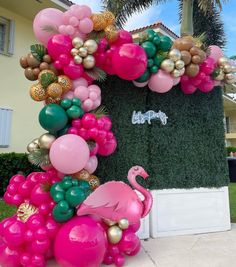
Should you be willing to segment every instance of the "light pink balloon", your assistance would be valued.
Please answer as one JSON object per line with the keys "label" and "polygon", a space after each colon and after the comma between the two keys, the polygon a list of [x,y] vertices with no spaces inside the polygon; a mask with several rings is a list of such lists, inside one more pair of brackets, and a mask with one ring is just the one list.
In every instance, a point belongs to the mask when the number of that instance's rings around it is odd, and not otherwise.
{"label": "light pink balloon", "polygon": [[75,16],[80,20],[82,20],[82,19],[87,17],[87,18],[91,17],[92,13],[92,11],[89,6],[83,5],[72,5],[70,8],[70,9]]}
{"label": "light pink balloon", "polygon": [[87,34],[91,32],[93,29],[93,24],[92,20],[88,18],[85,18],[81,20],[79,24],[79,30],[83,33]]}
{"label": "light pink balloon", "polygon": [[173,84],[174,86],[178,84],[180,81],[180,77],[176,78],[173,79]]}
{"label": "light pink balloon", "polygon": [[86,79],[81,77],[82,78],[77,79],[72,81],[73,87],[74,89],[79,86],[83,86],[87,87],[88,85],[88,83]]}
{"label": "light pink balloon", "polygon": [[69,91],[63,95],[63,99],[67,98],[70,99],[74,98],[74,92],[73,91]]}
{"label": "light pink balloon", "polygon": [[92,100],[90,99],[88,99],[84,101],[82,105],[82,107],[86,113],[87,112],[90,111],[93,107],[94,104]]}
{"label": "light pink balloon", "polygon": [[50,149],[50,153],[49,154],[50,160],[54,168],[59,171],[66,174],[72,174],[77,172],[83,169],[89,159],[90,152],[87,144],[84,139],[76,135],[71,134],[67,134],[60,137],[56,139],[53,143]]}
{"label": "light pink balloon", "polygon": [[215,45],[211,45],[210,47],[209,45],[210,53],[209,57],[212,58],[217,62],[219,59],[219,58],[223,57],[224,53],[223,55],[223,52],[220,47],[219,47]]}
{"label": "light pink balloon", "polygon": [[62,20],[63,12],[57,9],[51,8],[48,8],[41,10],[36,16],[33,23],[33,30],[35,35],[38,40],[46,46],[47,46],[48,41],[54,34],[55,33],[44,30],[47,26],[57,29],[62,23],[63,25]]}
{"label": "light pink balloon", "polygon": [[74,93],[75,97],[79,98],[81,101],[85,101],[89,96],[89,92],[87,87],[83,86],[79,86],[75,88]]}
{"label": "light pink balloon", "polygon": [[91,174],[92,174],[96,171],[98,164],[98,160],[96,156],[91,156],[93,157],[90,157],[87,163],[84,168],[86,170]]}
{"label": "light pink balloon", "polygon": [[78,26],[79,22],[79,20],[75,17],[74,16],[70,18],[69,21],[70,25],[72,25],[74,27]]}
{"label": "light pink balloon", "polygon": [[89,93],[89,98],[93,101],[95,101],[98,97],[97,93],[93,91]]}
{"label": "light pink balloon", "polygon": [[135,86],[140,88],[145,87],[148,83],[148,81],[141,83],[138,82],[134,80],[132,81]]}
{"label": "light pink balloon", "polygon": [[173,77],[169,74],[162,70],[160,70],[155,74],[154,74],[150,77],[148,85],[150,89],[151,90],[158,93],[165,93],[169,91],[173,86],[174,81]]}
{"label": "light pink balloon", "polygon": [[69,35],[73,35],[75,32],[75,28],[71,25],[67,25],[66,28],[66,33]]}
{"label": "light pink balloon", "polygon": [[95,85],[91,85],[88,87],[89,91],[91,91],[96,92],[99,97],[101,94],[101,90],[99,86]]}

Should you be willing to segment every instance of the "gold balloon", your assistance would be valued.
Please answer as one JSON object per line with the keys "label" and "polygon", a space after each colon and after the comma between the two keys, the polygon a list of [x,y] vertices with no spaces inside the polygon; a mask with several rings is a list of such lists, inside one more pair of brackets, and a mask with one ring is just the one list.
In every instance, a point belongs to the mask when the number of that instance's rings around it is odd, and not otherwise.
{"label": "gold balloon", "polygon": [[89,18],[93,21],[93,30],[96,31],[101,31],[105,29],[107,25],[107,24],[106,20],[102,14],[91,14],[93,15]]}
{"label": "gold balloon", "polygon": [[118,224],[121,229],[123,230],[128,228],[129,226],[129,221],[126,219],[121,219]]}
{"label": "gold balloon", "polygon": [[113,244],[115,244],[119,243],[122,237],[122,231],[118,226],[114,225],[115,226],[111,226],[108,230],[107,233],[109,242]]}
{"label": "gold balloon", "polygon": [[77,64],[81,64],[83,61],[82,57],[78,55],[77,54],[74,58],[74,62]]}
{"label": "gold balloon", "polygon": [[230,73],[232,70],[231,65],[229,64],[225,64],[223,67],[223,71],[226,73]]}
{"label": "gold balloon", "polygon": [[22,203],[19,207],[16,213],[18,219],[25,223],[26,222],[27,222],[31,215],[32,216],[34,213],[35,215],[38,211],[38,209],[34,206],[28,203]]}
{"label": "gold balloon", "polygon": [[103,13],[102,14],[103,18],[105,19],[106,23],[107,26],[113,24],[115,24],[115,19],[116,21],[115,16],[112,12],[108,11],[107,11]]}
{"label": "gold balloon", "polygon": [[89,185],[91,186],[92,190],[94,190],[100,186],[100,181],[98,177],[94,175],[90,175],[90,177],[88,179]]}
{"label": "gold balloon", "polygon": [[235,78],[228,80],[226,78],[225,82],[228,84],[234,84],[236,81],[236,76]]}
{"label": "gold balloon", "polygon": [[183,69],[185,65],[184,61],[182,60],[177,60],[175,63],[175,68],[178,70]]}
{"label": "gold balloon", "polygon": [[104,32],[105,30],[105,35],[107,39],[109,42],[113,42],[117,40],[118,36],[118,31],[117,31],[115,26],[113,25],[109,25],[105,28]]}
{"label": "gold balloon", "polygon": [[46,99],[47,97],[47,93],[46,91],[40,83],[34,85],[32,85],[30,89],[30,95],[33,100],[38,101],[42,101]]}
{"label": "gold balloon", "polygon": [[79,179],[83,180],[88,181],[90,177],[90,173],[86,170],[84,169],[72,175],[73,177]]}
{"label": "gold balloon", "polygon": [[195,77],[199,72],[199,65],[191,63],[190,65],[189,63],[188,67],[187,65],[185,69],[185,74],[190,77]]}
{"label": "gold balloon", "polygon": [[62,75],[58,76],[58,82],[61,86],[63,91],[63,94],[67,92],[72,89],[72,82],[69,77],[68,77],[65,75]]}
{"label": "gold balloon", "polygon": [[86,41],[85,40],[84,46],[87,50],[87,53],[91,55],[92,54],[94,54],[97,50],[98,46],[96,41],[91,39],[90,39]]}
{"label": "gold balloon", "polygon": [[180,77],[181,75],[181,74],[180,70],[176,69],[174,69],[171,73],[172,76],[176,78]]}
{"label": "gold balloon", "polygon": [[59,97],[55,98],[51,97],[48,97],[45,101],[45,102],[47,105],[50,104],[59,104],[61,100],[61,98]]}
{"label": "gold balloon", "polygon": [[175,66],[174,62],[173,61],[169,59],[165,59],[161,64],[161,69],[169,73],[173,71]]}
{"label": "gold balloon", "polygon": [[227,80],[231,80],[235,78],[235,75],[233,73],[229,73],[225,75],[225,79]]}
{"label": "gold balloon", "polygon": [[88,51],[86,47],[81,47],[80,49],[79,47],[78,54],[78,55],[82,57],[83,58],[87,56],[88,55]]}
{"label": "gold balloon", "polygon": [[103,222],[109,226],[117,225],[115,224],[117,223],[108,219],[104,219],[103,221],[105,221]]}
{"label": "gold balloon", "polygon": [[225,66],[223,65],[228,64],[229,61],[228,58],[224,57],[220,57],[222,58],[219,58],[218,63],[219,66]]}
{"label": "gold balloon", "polygon": [[185,72],[185,67],[179,70],[180,74],[180,76],[183,76]]}
{"label": "gold balloon", "polygon": [[88,56],[84,58],[83,63],[84,68],[88,69],[92,69],[95,65],[96,61],[95,63],[95,59],[92,55],[88,55]]}
{"label": "gold balloon", "polygon": [[63,91],[62,86],[58,83],[54,83],[50,84],[47,88],[47,92],[48,96],[55,98],[61,97]]}
{"label": "gold balloon", "polygon": [[170,59],[175,62],[176,61],[180,60],[181,58],[181,52],[177,49],[172,49],[169,53],[168,55],[169,59]]}
{"label": "gold balloon", "polygon": [[35,150],[39,149],[39,145],[35,142],[32,141],[32,142],[27,145],[27,151],[30,153],[35,151]]}
{"label": "gold balloon", "polygon": [[191,54],[187,51],[181,51],[181,60],[183,60],[186,66],[187,65],[191,62]]}
{"label": "gold balloon", "polygon": [[79,52],[80,51],[76,48],[72,48],[71,50],[71,54],[72,56],[76,56]]}
{"label": "gold balloon", "polygon": [[81,38],[77,37],[75,37],[74,39],[73,37],[72,44],[75,48],[79,48],[78,49],[82,47],[84,42]]}
{"label": "gold balloon", "polygon": [[52,144],[56,139],[56,137],[55,136],[48,133],[46,133],[42,135],[39,138],[39,147],[45,149],[50,149],[50,148]]}

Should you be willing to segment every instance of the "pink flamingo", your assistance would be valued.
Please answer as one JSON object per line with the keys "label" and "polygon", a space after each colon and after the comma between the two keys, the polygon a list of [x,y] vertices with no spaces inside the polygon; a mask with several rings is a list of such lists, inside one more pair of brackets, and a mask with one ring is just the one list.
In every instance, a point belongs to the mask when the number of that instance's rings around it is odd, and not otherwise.
{"label": "pink flamingo", "polygon": [[128,219],[130,224],[138,223],[140,219],[144,217],[149,213],[152,206],[153,199],[151,194],[143,187],[136,182],[136,176],[141,176],[144,180],[149,176],[142,167],[138,166],[134,166],[129,170],[128,175],[128,179],[131,185],[144,196],[144,200],[142,202],[133,189],[128,185],[120,181],[114,181],[108,182],[104,184],[99,187],[91,194],[87,198],[78,208],[77,213],[78,216],[87,215],[95,215],[112,221],[117,222],[122,219]]}

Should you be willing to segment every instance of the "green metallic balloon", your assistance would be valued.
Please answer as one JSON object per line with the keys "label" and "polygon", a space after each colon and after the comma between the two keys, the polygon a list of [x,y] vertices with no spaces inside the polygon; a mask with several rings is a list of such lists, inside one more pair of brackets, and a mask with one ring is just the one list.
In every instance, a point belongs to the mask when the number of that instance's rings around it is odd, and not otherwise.
{"label": "green metallic balloon", "polygon": [[57,193],[53,195],[53,200],[57,203],[58,203],[63,200],[64,200],[65,194],[64,192],[57,192]]}
{"label": "green metallic balloon", "polygon": [[153,58],[154,62],[154,64],[158,67],[160,67],[161,63],[165,58],[165,56],[161,55],[157,54],[159,55],[157,55]]}
{"label": "green metallic balloon", "polygon": [[148,66],[149,68],[153,66],[154,62],[153,59],[148,59]]}
{"label": "green metallic balloon", "polygon": [[142,47],[145,51],[148,57],[148,58],[152,58],[156,53],[157,51],[156,47],[153,43],[149,41],[144,41],[146,42],[142,43],[141,47],[142,45]]}
{"label": "green metallic balloon", "polygon": [[62,200],[54,207],[53,212],[53,216],[55,220],[55,221],[60,222],[65,222],[72,218],[73,217],[75,213],[75,209],[69,207],[68,203],[66,201]]}
{"label": "green metallic balloon", "polygon": [[68,108],[66,112],[68,116],[68,117],[72,119],[79,118],[81,115],[81,108],[76,105],[72,105],[69,109]]}
{"label": "green metallic balloon", "polygon": [[171,39],[167,36],[161,36],[160,39],[159,49],[165,52],[169,51],[172,46],[173,43]]}
{"label": "green metallic balloon", "polygon": [[63,99],[60,103],[61,107],[64,109],[69,109],[67,108],[71,107],[72,103],[72,100],[70,99]]}
{"label": "green metallic balloon", "polygon": [[73,180],[65,180],[63,179],[61,183],[62,188],[65,190],[66,190],[73,186],[72,181]]}
{"label": "green metallic balloon", "polygon": [[60,182],[59,183],[55,183],[51,186],[50,191],[50,193],[52,197],[53,198],[55,197],[53,196],[59,192],[64,193],[64,188],[63,190],[62,186]]}
{"label": "green metallic balloon", "polygon": [[148,34],[148,36],[147,40],[152,42],[155,36],[156,36],[156,32],[155,31],[151,29],[148,29],[144,31]]}
{"label": "green metallic balloon", "polygon": [[66,191],[65,198],[68,203],[71,207],[75,207],[82,203],[85,199],[86,198],[86,194],[85,194],[83,189],[79,187],[75,186],[73,186]]}
{"label": "green metallic balloon", "polygon": [[86,191],[90,191],[91,187],[89,183],[90,182],[88,182],[84,180],[80,180],[78,184],[78,185],[82,190]]}
{"label": "green metallic balloon", "polygon": [[79,185],[79,181],[75,179],[73,179],[72,182],[73,186],[78,186]]}
{"label": "green metallic balloon", "polygon": [[146,69],[143,75],[139,77],[139,78],[134,81],[136,81],[140,83],[142,83],[148,81],[148,79],[149,79],[151,74],[150,73],[149,69]]}
{"label": "green metallic balloon", "polygon": [[212,78],[215,78],[220,75],[221,71],[220,67],[219,69],[218,67],[217,69],[215,69],[211,75]]}
{"label": "green metallic balloon", "polygon": [[80,99],[78,98],[73,98],[72,101],[73,105],[75,105],[79,107],[80,107],[82,103]]}
{"label": "green metallic balloon", "polygon": [[68,116],[66,114],[65,110],[60,106],[56,104],[50,104],[48,105],[47,105],[40,111],[39,116],[39,122],[42,127],[51,133],[55,133],[60,130],[64,128],[67,124],[68,120]]}
{"label": "green metallic balloon", "polygon": [[159,68],[155,65],[154,65],[150,68],[150,72],[153,73],[157,73]]}
{"label": "green metallic balloon", "polygon": [[154,37],[152,42],[157,46],[159,46],[161,42],[161,41],[160,37],[157,33],[155,37]]}
{"label": "green metallic balloon", "polygon": [[67,134],[67,132],[70,127],[70,125],[66,125],[65,127],[56,133],[56,136],[59,137],[63,135]]}

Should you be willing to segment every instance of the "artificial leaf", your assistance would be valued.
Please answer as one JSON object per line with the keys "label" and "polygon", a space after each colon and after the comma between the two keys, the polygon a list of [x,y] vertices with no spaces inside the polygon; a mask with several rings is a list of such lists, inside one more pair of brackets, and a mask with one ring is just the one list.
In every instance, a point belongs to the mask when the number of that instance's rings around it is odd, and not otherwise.
{"label": "artificial leaf", "polygon": [[92,68],[94,69],[88,70],[85,71],[87,75],[94,79],[95,80],[100,81],[98,82],[102,82],[106,80],[106,78],[107,74],[104,71],[97,67]]}
{"label": "artificial leaf", "polygon": [[32,162],[32,164],[37,166],[44,165],[49,165],[51,164],[48,153],[50,152],[46,149],[37,149],[35,150],[28,155],[28,158],[31,164]]}
{"label": "artificial leaf", "polygon": [[57,77],[53,74],[49,72],[45,72],[47,73],[43,73],[40,78],[41,85],[45,88],[46,88],[51,84],[57,81]]}
{"label": "artificial leaf", "polygon": [[92,32],[88,34],[87,39],[92,39],[96,41],[97,42],[101,39],[105,37],[105,32],[103,31],[98,31],[100,32],[94,31],[92,31]]}
{"label": "artificial leaf", "polygon": [[38,61],[42,61],[43,60],[43,56],[46,54],[47,50],[42,44],[33,44],[35,45],[31,45],[30,49],[32,54]]}
{"label": "artificial leaf", "polygon": [[48,25],[46,25],[41,28],[41,29],[46,32],[51,33],[55,35],[55,34],[59,34],[58,28],[54,26]]}
{"label": "artificial leaf", "polygon": [[100,117],[107,116],[108,114],[108,112],[105,106],[101,106],[91,112],[92,113],[97,117],[95,118],[102,118]]}

